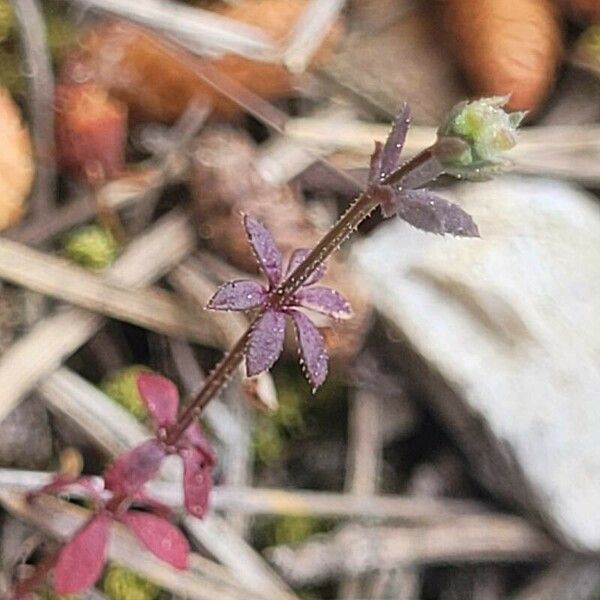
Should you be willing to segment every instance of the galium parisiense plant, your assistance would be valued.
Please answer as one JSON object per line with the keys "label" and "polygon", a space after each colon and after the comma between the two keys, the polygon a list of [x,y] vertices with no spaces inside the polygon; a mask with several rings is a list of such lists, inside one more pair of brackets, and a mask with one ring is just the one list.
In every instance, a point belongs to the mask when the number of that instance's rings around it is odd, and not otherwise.
{"label": "galium parisiense plant", "polygon": [[[53,586],[58,594],[77,594],[92,585],[100,576],[105,562],[111,522],[123,522],[149,551],[179,569],[186,569],[189,548],[186,538],[169,520],[169,510],[145,494],[143,486],[156,475],[165,456],[177,454],[184,466],[183,482],[185,510],[193,516],[202,517],[207,510],[215,458],[197,420],[204,407],[219,393],[244,358],[248,377],[271,368],[282,352],[286,319],[294,324],[304,373],[315,391],[327,377],[328,356],[323,338],[307,314],[298,309],[320,312],[338,320],[352,317],[351,305],[335,290],[317,285],[325,271],[325,261],[378,206],[385,218],[396,215],[413,226],[434,234],[479,237],[477,225],[462,208],[438,196],[425,186],[444,173],[459,177],[480,179],[505,166],[504,152],[516,144],[516,130],[524,115],[502,110],[507,98],[491,98],[458,104],[439,128],[436,143],[403,164],[400,159],[410,121],[408,105],[402,107],[385,144],[376,142],[366,189],[313,249],[297,249],[284,269],[282,256],[266,228],[249,214],[243,217],[249,244],[267,281],[264,286],[253,280],[235,280],[221,286],[206,307],[212,310],[254,311],[254,318],[248,329],[211,372],[197,396],[183,412],[179,413],[179,397],[175,384],[158,374],[143,372],[137,376],[137,387],[154,425],[155,437],[115,459],[103,473],[103,487],[98,487],[97,478],[57,476],[53,482],[32,495],[31,502],[41,493],[63,494],[76,491],[88,499],[93,515],[55,554],[42,562],[31,578],[17,585],[12,596],[19,599],[36,589],[53,570]],[[135,507],[144,504],[144,512]]]}

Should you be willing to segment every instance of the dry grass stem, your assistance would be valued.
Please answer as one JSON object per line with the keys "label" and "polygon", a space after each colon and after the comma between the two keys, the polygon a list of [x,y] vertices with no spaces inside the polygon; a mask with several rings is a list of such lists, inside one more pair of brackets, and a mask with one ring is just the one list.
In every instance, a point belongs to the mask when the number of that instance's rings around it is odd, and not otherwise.
{"label": "dry grass stem", "polygon": [[234,53],[256,60],[275,61],[277,56],[277,48],[268,35],[259,28],[244,24],[198,7],[190,7],[166,0],[70,0],[78,4],[125,18],[173,36],[174,40],[201,54]]}
{"label": "dry grass stem", "polygon": [[[41,379],[59,367],[62,361],[84,344],[101,326],[103,319],[99,316],[77,308],[68,308],[59,310],[39,322],[27,333],[6,350],[0,360],[0,378],[3,382],[3,394],[0,400],[0,420],[6,417],[30,389]],[[193,251],[195,244],[195,235],[184,214],[175,209],[160,220],[149,230],[131,243],[123,254],[107,272],[115,282],[132,287],[143,287],[162,276]]]}
{"label": "dry grass stem", "polygon": [[56,298],[93,312],[138,325],[152,331],[205,344],[214,343],[214,339],[205,334],[211,316],[201,309],[181,302],[166,291],[157,289],[135,290],[111,282],[110,273],[105,276],[93,274],[62,259],[42,253],[12,241],[0,239],[0,279],[4,280],[39,293]]}
{"label": "dry grass stem", "polygon": [[287,46],[283,54],[283,62],[292,73],[303,73],[310,62],[313,55],[319,47],[333,23],[334,23],[345,4],[345,0],[311,0],[296,23],[292,32]]}

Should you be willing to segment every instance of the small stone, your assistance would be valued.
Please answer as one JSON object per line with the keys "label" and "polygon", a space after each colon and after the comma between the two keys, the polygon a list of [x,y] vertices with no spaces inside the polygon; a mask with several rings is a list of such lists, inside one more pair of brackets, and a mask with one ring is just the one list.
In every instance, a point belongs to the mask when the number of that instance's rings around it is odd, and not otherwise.
{"label": "small stone", "polygon": [[43,404],[36,397],[30,397],[17,406],[0,424],[0,466],[7,468],[32,469],[46,469],[52,457],[52,435],[47,412]]}
{"label": "small stone", "polygon": [[416,380],[429,390],[428,399],[466,454],[477,477],[492,493],[541,518],[557,535],[577,549],[600,551],[600,522],[597,517],[600,500],[600,365],[600,210],[596,199],[575,185],[546,179],[507,177],[484,183],[456,185],[454,199],[473,216],[481,230],[481,240],[448,239],[421,233],[397,221],[387,223],[354,248],[360,272],[371,291],[375,305],[407,342],[398,357],[398,365],[420,374]]}

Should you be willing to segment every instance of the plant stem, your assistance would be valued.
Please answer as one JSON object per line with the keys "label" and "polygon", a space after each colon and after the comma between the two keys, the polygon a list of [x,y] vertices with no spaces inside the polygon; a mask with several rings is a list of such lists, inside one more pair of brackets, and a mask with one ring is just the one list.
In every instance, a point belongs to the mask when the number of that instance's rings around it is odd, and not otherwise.
{"label": "plant stem", "polygon": [[[286,304],[311,274],[345,241],[379,204],[378,196],[368,186],[337,222],[323,237],[297,268],[273,291],[273,297],[270,304],[271,308],[276,308]],[[190,405],[180,416],[177,423],[167,432],[165,443],[172,445],[176,443],[180,437],[213,397],[217,395],[228,381],[244,357],[246,348],[253,328],[266,309],[262,309],[233,347],[216,366],[207,378],[203,387]],[[398,184],[407,175],[427,165],[433,157],[433,147],[429,147],[414,157],[384,179],[379,185]]]}

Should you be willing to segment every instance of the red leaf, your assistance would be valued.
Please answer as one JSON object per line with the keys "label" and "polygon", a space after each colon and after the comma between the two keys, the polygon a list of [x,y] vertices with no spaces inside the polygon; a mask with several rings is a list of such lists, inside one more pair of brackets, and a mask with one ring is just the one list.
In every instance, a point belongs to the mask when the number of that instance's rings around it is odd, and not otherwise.
{"label": "red leaf", "polygon": [[122,515],[121,519],[132,531],[136,536],[154,555],[178,569],[186,569],[189,550],[189,544],[179,529],[165,519],[149,513],[130,511]]}
{"label": "red leaf", "polygon": [[157,427],[167,427],[176,421],[179,401],[179,394],[177,388],[172,381],[157,374],[151,373],[141,373],[137,379],[138,389]]}
{"label": "red leaf", "polygon": [[200,518],[204,516],[208,507],[209,496],[212,485],[212,464],[203,453],[194,448],[183,448],[179,453],[182,458],[184,466],[184,474],[183,478],[184,490],[184,502],[187,511],[194,516]]}
{"label": "red leaf", "polygon": [[109,465],[104,474],[106,488],[116,493],[132,495],[139,491],[142,486],[156,475],[166,452],[157,440],[151,439],[128,452],[119,456]]}
{"label": "red leaf", "polygon": [[76,594],[94,584],[100,575],[104,564],[110,523],[109,516],[105,513],[100,513],[87,522],[63,548],[59,555],[54,573],[54,589],[59,594]]}

